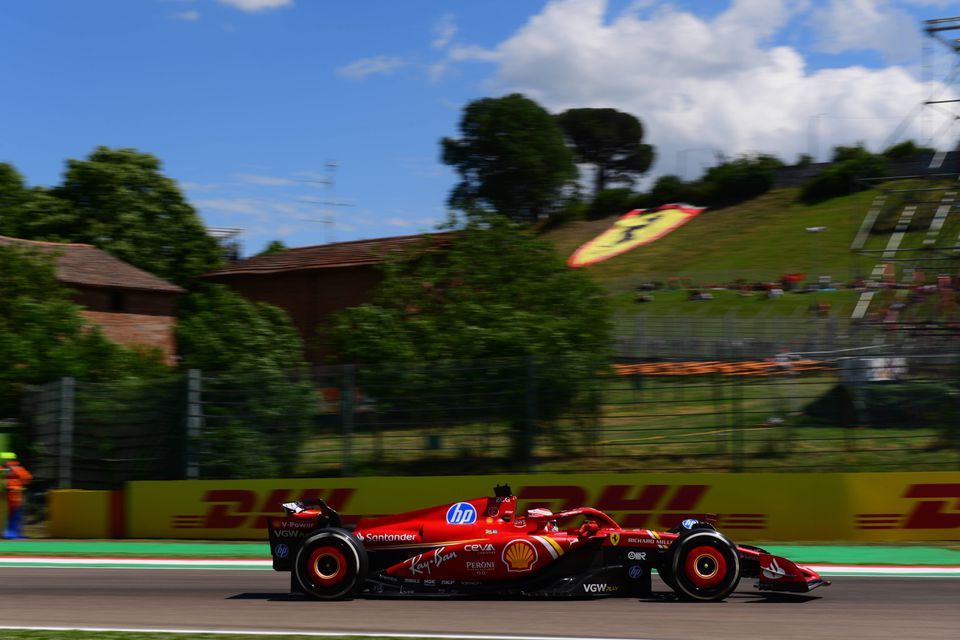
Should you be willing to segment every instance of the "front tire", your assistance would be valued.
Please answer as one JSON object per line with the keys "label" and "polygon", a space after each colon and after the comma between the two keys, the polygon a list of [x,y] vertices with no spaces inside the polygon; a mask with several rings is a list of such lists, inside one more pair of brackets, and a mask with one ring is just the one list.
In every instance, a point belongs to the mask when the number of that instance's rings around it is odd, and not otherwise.
{"label": "front tire", "polygon": [[320,531],[306,540],[301,547],[296,557],[293,570],[296,581],[304,593],[313,598],[323,600],[336,600],[350,598],[362,587],[367,574],[369,564],[366,550],[358,540],[346,530],[335,528],[328,528]]}
{"label": "front tire", "polygon": [[674,543],[670,571],[671,585],[679,597],[687,600],[702,601],[717,601],[725,599],[734,591],[740,581],[741,573],[740,557],[735,545],[723,535],[715,531],[707,530],[697,530],[679,539]]}

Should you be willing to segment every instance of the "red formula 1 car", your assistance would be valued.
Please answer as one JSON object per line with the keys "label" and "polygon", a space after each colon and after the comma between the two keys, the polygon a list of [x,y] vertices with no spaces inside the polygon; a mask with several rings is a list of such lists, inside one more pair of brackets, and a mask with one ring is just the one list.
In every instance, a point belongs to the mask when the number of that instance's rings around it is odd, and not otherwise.
{"label": "red formula 1 car", "polygon": [[651,594],[651,570],[656,570],[661,578],[680,598],[698,601],[724,600],[737,586],[742,577],[755,578],[758,590],[777,592],[805,592],[827,584],[816,572],[759,548],[733,543],[710,523],[694,519],[684,520],[681,526],[667,532],[621,528],[608,514],[586,507],[555,513],[540,508],[518,514],[516,498],[508,486],[497,486],[495,495],[388,516],[361,520],[351,532],[342,527],[340,516],[321,500],[283,504],[287,516],[270,518],[268,528],[274,570],[291,572],[292,589],[321,600],[343,599],[359,594],[408,594],[567,597],[615,596],[640,597]]}

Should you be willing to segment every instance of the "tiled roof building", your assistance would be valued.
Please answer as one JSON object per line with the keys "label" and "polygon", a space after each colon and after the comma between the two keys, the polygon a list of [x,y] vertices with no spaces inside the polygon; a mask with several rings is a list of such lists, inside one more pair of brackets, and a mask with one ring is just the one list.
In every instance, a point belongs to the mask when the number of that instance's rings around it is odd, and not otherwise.
{"label": "tiled roof building", "polygon": [[175,323],[175,300],[184,290],[178,286],[120,260],[93,245],[32,241],[0,236],[0,245],[10,245],[56,255],[56,279],[76,292],[73,300],[83,307],[82,315],[102,327],[105,335],[112,341],[129,346],[138,345],[160,348],[169,363],[173,363],[175,355],[174,331]]}
{"label": "tiled roof building", "polygon": [[201,277],[226,285],[250,300],[267,302],[285,309],[307,344],[307,356],[311,361],[319,362],[325,350],[317,341],[317,328],[335,312],[370,301],[374,290],[383,277],[376,267],[393,254],[414,251],[427,251],[447,246],[454,233],[434,233],[373,239],[295,248],[243,260],[210,272]]}

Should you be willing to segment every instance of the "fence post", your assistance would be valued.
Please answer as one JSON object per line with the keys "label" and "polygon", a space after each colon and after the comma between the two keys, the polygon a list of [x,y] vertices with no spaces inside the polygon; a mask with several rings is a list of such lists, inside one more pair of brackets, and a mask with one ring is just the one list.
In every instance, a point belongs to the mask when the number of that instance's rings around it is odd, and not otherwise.
{"label": "fence post", "polygon": [[74,422],[75,379],[71,377],[61,378],[59,400],[59,484],[59,489],[68,489],[72,487],[73,481],[72,475],[73,467]]}
{"label": "fence post", "polygon": [[[738,472],[742,470],[743,460],[743,390],[743,376],[735,376],[732,394],[733,405],[732,422],[733,425],[732,436],[733,471]],[[736,363],[744,360],[743,349],[736,347]]]}
{"label": "fence post", "polygon": [[343,458],[341,468],[341,475],[346,476],[352,475],[352,439],[354,423],[354,408],[356,365],[345,365],[343,371],[343,382],[341,394],[341,421],[343,441]]}
{"label": "fence post", "polygon": [[203,418],[202,397],[202,372],[198,369],[189,369],[187,376],[187,415],[185,453],[185,475],[187,479],[196,479],[200,478],[198,449],[200,440],[201,428]]}
{"label": "fence post", "polygon": [[533,356],[528,356],[526,370],[526,402],[527,406],[524,437],[525,441],[525,465],[528,472],[534,471],[535,461],[534,449],[538,423],[538,387],[536,362]]}

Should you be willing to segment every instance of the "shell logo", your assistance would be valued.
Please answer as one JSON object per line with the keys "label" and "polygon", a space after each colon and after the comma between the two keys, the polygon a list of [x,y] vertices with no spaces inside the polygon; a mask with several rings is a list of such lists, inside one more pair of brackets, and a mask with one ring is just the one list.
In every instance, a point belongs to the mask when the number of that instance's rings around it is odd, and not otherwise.
{"label": "shell logo", "polygon": [[538,559],[538,552],[533,544],[525,540],[514,540],[507,544],[504,548],[502,555],[502,559],[506,565],[508,572],[529,572]]}

